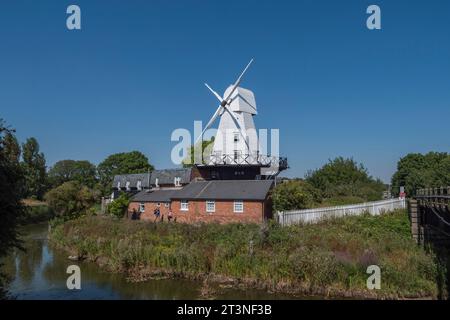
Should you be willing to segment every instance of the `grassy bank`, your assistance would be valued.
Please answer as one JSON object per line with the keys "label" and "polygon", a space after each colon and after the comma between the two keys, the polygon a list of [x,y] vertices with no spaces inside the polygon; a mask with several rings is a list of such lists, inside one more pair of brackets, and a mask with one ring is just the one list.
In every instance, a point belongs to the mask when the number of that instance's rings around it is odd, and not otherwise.
{"label": "grassy bank", "polygon": [[[112,271],[127,272],[132,279],[143,280],[156,275],[166,275],[226,282],[238,286],[263,288],[267,290],[292,293],[356,297],[396,298],[419,297],[435,297],[437,293],[436,283],[437,269],[433,258],[420,249],[410,238],[408,218],[405,211],[398,211],[394,213],[376,217],[370,216],[349,217],[327,221],[314,225],[283,227],[272,224],[266,227],[248,224],[236,224],[222,225],[212,224],[195,226],[182,224],[152,223],[118,220],[102,217],[84,217],[54,227],[51,234],[51,242],[71,252],[97,262]],[[366,267],[373,264],[381,267],[381,290],[368,290],[366,286]]]}
{"label": "grassy bank", "polygon": [[24,212],[24,215],[19,216],[19,223],[22,225],[30,224],[48,221],[55,217],[54,211],[48,206],[45,202],[32,199],[23,199],[23,203],[26,209]]}

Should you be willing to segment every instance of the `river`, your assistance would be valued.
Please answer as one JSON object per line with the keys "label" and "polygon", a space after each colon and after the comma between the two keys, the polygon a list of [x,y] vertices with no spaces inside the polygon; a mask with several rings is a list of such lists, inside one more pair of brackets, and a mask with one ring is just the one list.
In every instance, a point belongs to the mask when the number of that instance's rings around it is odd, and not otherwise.
{"label": "river", "polygon": [[[24,226],[21,231],[26,251],[16,250],[3,260],[4,265],[2,269],[11,279],[8,289],[10,294],[17,299],[86,299],[90,300],[97,299],[199,299],[207,298],[222,299],[299,299],[289,295],[272,294],[264,291],[252,290],[244,290],[216,287],[208,291],[208,295],[202,295],[202,283],[193,281],[176,279],[151,280],[137,283],[128,282],[124,275],[111,273],[103,270],[93,263],[89,262],[75,262],[68,259],[68,254],[55,248],[48,243],[48,223]],[[69,276],[66,272],[68,266],[74,264],[79,265],[81,272],[81,290],[67,290],[66,281]]]}

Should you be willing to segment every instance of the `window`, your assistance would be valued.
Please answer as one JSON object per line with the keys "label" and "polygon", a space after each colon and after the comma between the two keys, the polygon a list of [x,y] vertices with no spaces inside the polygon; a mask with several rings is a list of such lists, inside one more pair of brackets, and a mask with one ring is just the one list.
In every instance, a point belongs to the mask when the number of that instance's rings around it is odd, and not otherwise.
{"label": "window", "polygon": [[129,191],[130,191],[130,183],[128,180],[126,183],[126,190]]}
{"label": "window", "polygon": [[121,186],[120,180],[117,184],[117,189],[120,190]]}
{"label": "window", "polygon": [[241,154],[241,151],[239,150],[234,150],[234,161],[237,161],[239,158]]}
{"label": "window", "polygon": [[180,210],[183,211],[187,211],[189,210],[188,205],[188,201],[186,200],[181,200],[180,203]]}
{"label": "window", "polygon": [[144,212],[145,210],[145,203],[140,203],[139,206],[139,212]]}
{"label": "window", "polygon": [[237,213],[243,213],[244,209],[244,206],[243,201],[239,200],[235,200],[237,201],[234,201],[234,212]]}
{"label": "window", "polygon": [[206,212],[212,213],[215,212],[215,201],[213,200],[211,201],[206,201]]}
{"label": "window", "polygon": [[169,203],[167,202],[163,205],[167,208],[169,208]]}
{"label": "window", "polygon": [[155,180],[155,187],[159,187],[159,180],[157,177]]}
{"label": "window", "polygon": [[181,186],[181,178],[179,177],[175,177],[174,180],[174,184],[176,187]]}
{"label": "window", "polygon": [[159,201],[157,204],[157,207],[161,207],[159,206],[161,205]]}
{"label": "window", "polygon": [[137,182],[137,188],[138,190],[142,190],[142,182],[143,181],[139,180]]}
{"label": "window", "polygon": [[240,142],[239,141],[239,133],[234,133],[234,143]]}

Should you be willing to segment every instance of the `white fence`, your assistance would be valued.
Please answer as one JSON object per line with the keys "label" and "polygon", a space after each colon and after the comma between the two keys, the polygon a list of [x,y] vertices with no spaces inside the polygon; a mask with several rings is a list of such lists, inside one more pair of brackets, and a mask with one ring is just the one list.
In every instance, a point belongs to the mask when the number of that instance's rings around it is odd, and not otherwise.
{"label": "white fence", "polygon": [[321,208],[286,211],[278,212],[278,222],[284,226],[299,223],[314,223],[327,218],[337,217],[341,217],[349,215],[360,215],[366,212],[372,215],[378,215],[385,212],[389,212],[398,209],[406,208],[406,200],[402,197],[393,199],[363,203],[359,204]]}

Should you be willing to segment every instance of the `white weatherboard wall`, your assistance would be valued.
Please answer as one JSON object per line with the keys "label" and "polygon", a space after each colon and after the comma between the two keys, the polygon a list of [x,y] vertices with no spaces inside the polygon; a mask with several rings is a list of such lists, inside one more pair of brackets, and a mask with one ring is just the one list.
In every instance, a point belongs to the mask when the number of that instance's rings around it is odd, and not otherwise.
{"label": "white weatherboard wall", "polygon": [[301,223],[315,223],[328,218],[342,217],[350,215],[360,215],[366,212],[372,215],[378,215],[386,212],[390,212],[399,209],[406,208],[406,200],[403,198],[392,199],[379,201],[369,202],[353,205],[340,206],[310,209],[286,211],[278,212],[278,221],[282,226]]}

